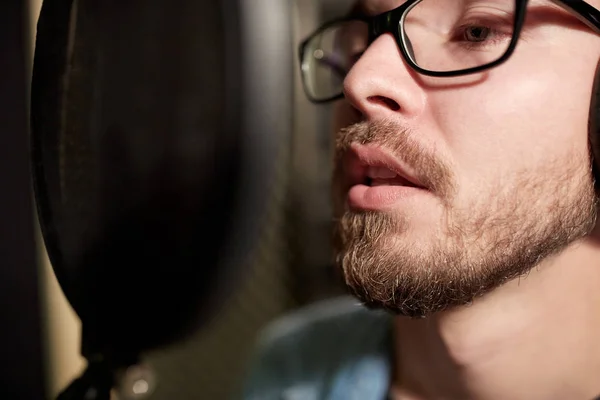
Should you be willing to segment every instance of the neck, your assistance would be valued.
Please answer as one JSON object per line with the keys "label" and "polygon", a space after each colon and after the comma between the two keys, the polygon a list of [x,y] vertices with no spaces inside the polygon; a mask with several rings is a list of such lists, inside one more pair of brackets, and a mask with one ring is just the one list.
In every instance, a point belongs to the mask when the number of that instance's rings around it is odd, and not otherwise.
{"label": "neck", "polygon": [[571,246],[559,255],[537,267],[527,275],[506,284],[468,306],[445,312],[420,320],[397,318],[395,324],[395,351],[396,361],[392,388],[396,398],[404,400],[440,399],[481,400],[509,399],[546,400],[560,399],[589,400],[600,394],[600,248],[587,239]]}

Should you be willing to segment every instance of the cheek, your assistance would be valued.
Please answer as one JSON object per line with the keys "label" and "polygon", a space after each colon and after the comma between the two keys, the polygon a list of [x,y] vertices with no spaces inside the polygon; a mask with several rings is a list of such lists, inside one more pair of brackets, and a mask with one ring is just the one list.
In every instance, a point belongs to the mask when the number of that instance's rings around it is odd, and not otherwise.
{"label": "cheek", "polygon": [[[575,153],[587,158],[587,127],[589,111],[589,87],[594,71],[577,69],[575,61],[561,67],[556,61],[557,67],[551,70],[547,66],[549,61],[547,56],[542,58],[546,66],[516,57],[509,63],[491,72],[486,80],[475,86],[462,89],[453,93],[438,93],[432,109],[439,111],[436,122],[448,145],[449,151],[458,170],[457,175],[461,185],[478,189],[497,186],[499,182],[511,181],[512,177],[525,171],[533,171],[552,161],[562,162]],[[575,74],[579,73],[580,80],[574,78]]]}

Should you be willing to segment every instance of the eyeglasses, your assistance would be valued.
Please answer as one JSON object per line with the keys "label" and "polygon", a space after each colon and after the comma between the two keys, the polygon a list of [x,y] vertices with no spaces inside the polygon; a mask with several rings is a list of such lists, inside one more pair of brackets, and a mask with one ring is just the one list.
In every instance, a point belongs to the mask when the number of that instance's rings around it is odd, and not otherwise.
{"label": "eyeglasses", "polygon": [[391,33],[408,65],[420,74],[439,77],[450,77],[474,73],[497,66],[507,60],[515,49],[527,12],[535,12],[536,8],[545,7],[551,2],[569,11],[596,32],[600,33],[600,11],[582,0],[407,0],[400,6],[392,10],[372,17],[352,16],[328,22],[301,43],[300,48],[301,74],[305,91],[310,100],[317,103],[327,102],[343,97],[342,88],[344,78],[369,45],[382,34]]}

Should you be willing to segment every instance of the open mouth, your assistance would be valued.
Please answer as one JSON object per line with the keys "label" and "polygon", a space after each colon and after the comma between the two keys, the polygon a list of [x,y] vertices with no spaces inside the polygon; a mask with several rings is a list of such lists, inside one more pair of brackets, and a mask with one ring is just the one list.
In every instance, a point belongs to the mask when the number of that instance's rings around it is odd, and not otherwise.
{"label": "open mouth", "polygon": [[388,168],[384,167],[366,166],[364,173],[364,177],[363,184],[370,187],[383,186],[396,186],[421,187],[417,185]]}
{"label": "open mouth", "polygon": [[345,154],[344,171],[347,187],[347,203],[350,209],[357,210],[369,210],[378,211],[390,209],[397,207],[400,201],[412,199],[428,191],[427,187],[423,185],[416,170],[406,163],[402,158],[383,148],[370,145],[355,144],[350,147],[349,151]]}

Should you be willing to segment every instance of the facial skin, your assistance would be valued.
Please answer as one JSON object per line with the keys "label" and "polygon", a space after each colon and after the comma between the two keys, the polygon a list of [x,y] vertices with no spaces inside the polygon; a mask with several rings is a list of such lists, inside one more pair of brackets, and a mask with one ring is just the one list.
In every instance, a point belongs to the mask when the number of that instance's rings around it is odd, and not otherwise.
{"label": "facial skin", "polygon": [[[390,310],[400,315],[422,317],[467,304],[555,257],[587,236],[595,226],[596,206],[588,137],[588,124],[592,84],[600,56],[599,37],[566,12],[554,7],[550,1],[531,2],[538,5],[539,13],[530,13],[517,49],[507,62],[483,73],[453,78],[434,78],[416,74],[404,61],[391,34],[379,37],[353,66],[344,82],[345,99],[336,105],[336,159],[334,179],[334,202],[336,213],[336,256],[350,290],[368,306]],[[352,171],[370,162],[369,150],[395,159],[422,188],[408,188],[394,201],[369,201],[368,195],[352,187]],[[376,14],[398,6],[403,2],[388,0],[365,0],[365,7]]]}

